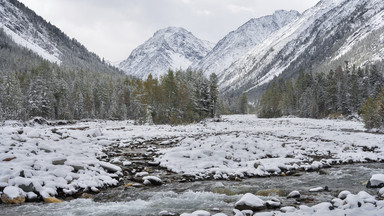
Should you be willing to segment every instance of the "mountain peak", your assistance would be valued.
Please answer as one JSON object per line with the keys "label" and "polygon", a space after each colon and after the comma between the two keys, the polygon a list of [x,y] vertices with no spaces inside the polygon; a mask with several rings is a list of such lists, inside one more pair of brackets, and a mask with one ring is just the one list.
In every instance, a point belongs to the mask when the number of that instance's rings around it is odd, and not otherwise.
{"label": "mountain peak", "polygon": [[166,27],[168,28],[161,29],[155,32],[154,35],[143,44],[138,47],[134,50],[132,52],[128,58],[119,64],[119,67],[128,74],[137,76],[138,78],[146,79],[150,73],[155,77],[159,77],[164,74],[170,69],[186,69],[194,63],[199,61],[212,49],[213,45],[209,42],[197,38],[192,33],[181,27]]}
{"label": "mountain peak", "polygon": [[264,86],[275,77],[281,75],[286,78],[295,77],[301,68],[309,69],[313,72],[326,72],[349,60],[358,66],[363,66],[368,62],[382,59],[384,51],[383,44],[384,32],[384,2],[377,0],[322,0],[313,7],[307,10],[296,20],[277,31],[265,40],[239,59],[223,72],[219,82],[224,93],[237,96],[245,92],[252,98],[256,99]]}
{"label": "mountain peak", "polygon": [[258,44],[267,38],[273,33],[294,20],[299,17],[300,13],[296,11],[290,11],[280,10],[271,15],[251,19],[234,31],[231,32],[218,42],[211,52],[198,63],[192,67],[203,70],[206,75],[213,73],[220,74],[234,62],[245,54]]}
{"label": "mountain peak", "polygon": [[163,35],[171,35],[176,33],[187,34],[193,34],[191,33],[185,29],[181,27],[166,27],[168,28],[164,28],[159,30],[155,32],[153,36],[156,37],[154,36]]}

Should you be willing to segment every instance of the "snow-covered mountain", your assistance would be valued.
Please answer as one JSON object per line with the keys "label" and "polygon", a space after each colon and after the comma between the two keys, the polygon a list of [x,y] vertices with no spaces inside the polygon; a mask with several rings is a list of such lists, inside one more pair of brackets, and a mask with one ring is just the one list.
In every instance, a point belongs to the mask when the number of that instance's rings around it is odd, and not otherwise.
{"label": "snow-covered mountain", "polygon": [[95,54],[90,52],[81,44],[74,39],[70,38],[59,29],[53,25],[47,22],[41,17],[21,3],[16,0],[0,0],[0,28],[16,43],[31,50],[48,61],[63,65],[68,68],[78,68],[102,72],[118,71],[117,69],[112,67],[104,62]]}
{"label": "snow-covered mountain", "polygon": [[273,33],[294,20],[301,14],[294,10],[288,11],[280,10],[271,15],[252,19],[247,22],[236,30],[231,32],[218,42],[211,52],[210,52],[199,62],[193,65],[193,68],[201,69],[208,76],[212,73],[220,74],[234,62],[249,51],[255,46],[260,43]]}
{"label": "snow-covered mountain", "polygon": [[132,52],[128,58],[119,64],[119,67],[128,74],[136,76],[145,79],[151,74],[155,77],[158,77],[166,73],[170,69],[186,69],[194,63],[199,61],[212,49],[213,45],[212,43],[196,38],[193,34],[182,28],[174,27],[167,27],[169,28],[162,29],[158,31],[148,40],[134,50]]}
{"label": "snow-covered mountain", "polygon": [[371,61],[382,60],[384,56],[384,1],[380,0],[321,0],[317,5],[306,11],[296,20],[274,33],[264,41],[238,60],[219,77],[221,89],[227,94],[233,96],[246,92],[250,95],[257,95],[262,86],[272,80],[274,76],[292,77],[296,75],[301,68],[317,72],[321,71],[326,72],[338,65],[344,65],[344,61],[348,61],[359,66]]}

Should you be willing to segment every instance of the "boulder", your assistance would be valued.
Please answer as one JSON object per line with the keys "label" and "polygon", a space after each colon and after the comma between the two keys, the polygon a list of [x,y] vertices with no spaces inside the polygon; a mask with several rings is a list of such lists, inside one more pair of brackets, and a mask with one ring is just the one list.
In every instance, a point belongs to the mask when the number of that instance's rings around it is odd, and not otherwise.
{"label": "boulder", "polygon": [[285,213],[291,213],[296,211],[296,208],[291,206],[285,206],[287,207],[283,207],[279,210],[282,212]]}
{"label": "boulder", "polygon": [[2,202],[6,204],[20,204],[25,202],[25,192],[18,187],[12,186],[8,186],[4,188],[3,193],[1,197]]}
{"label": "boulder", "polygon": [[160,178],[153,176],[147,176],[143,177],[143,182],[146,186],[147,185],[151,184],[155,186],[159,186],[163,184],[162,180]]}
{"label": "boulder", "polygon": [[289,193],[287,197],[288,198],[300,198],[300,192],[298,191],[293,191]]}
{"label": "boulder", "polygon": [[100,161],[99,163],[101,167],[105,169],[106,171],[114,173],[115,172],[122,171],[122,169],[120,167],[106,162]]}
{"label": "boulder", "polygon": [[159,214],[159,216],[176,216],[176,214],[171,212],[165,211],[161,211]]}
{"label": "boulder", "polygon": [[384,187],[380,189],[378,193],[379,196],[384,197]]}
{"label": "boulder", "polygon": [[203,210],[198,210],[194,212],[191,214],[194,216],[210,216],[212,215],[208,212]]}
{"label": "boulder", "polygon": [[53,165],[64,165],[64,163],[68,160],[65,158],[56,158],[58,159],[54,159],[52,162]]}
{"label": "boulder", "polygon": [[247,210],[258,211],[262,210],[266,208],[266,206],[265,202],[258,197],[250,193],[246,193],[238,202],[235,203],[235,208],[239,210]]}
{"label": "boulder", "polygon": [[327,186],[325,187],[318,187],[309,189],[309,192],[317,192],[328,191],[328,187]]}
{"label": "boulder", "polygon": [[376,188],[384,187],[384,174],[373,174],[367,185],[367,187]]}
{"label": "boulder", "polygon": [[46,197],[45,199],[44,197],[44,202],[49,203],[60,203],[64,202],[54,197]]}
{"label": "boulder", "polygon": [[38,201],[38,195],[33,192],[28,192],[26,197],[27,199],[27,201],[34,202]]}
{"label": "boulder", "polygon": [[350,194],[352,193],[348,191],[343,191],[339,193],[338,198],[342,200],[343,200]]}
{"label": "boulder", "polygon": [[276,199],[271,199],[273,200],[266,201],[266,204],[268,208],[272,209],[279,208],[281,207],[281,203],[280,201]]}

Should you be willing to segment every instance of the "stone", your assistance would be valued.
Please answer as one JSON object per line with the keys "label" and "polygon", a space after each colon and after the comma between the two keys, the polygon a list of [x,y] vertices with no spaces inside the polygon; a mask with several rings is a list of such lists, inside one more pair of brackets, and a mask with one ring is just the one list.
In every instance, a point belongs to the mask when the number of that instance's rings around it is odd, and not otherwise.
{"label": "stone", "polygon": [[38,195],[33,192],[28,192],[26,197],[27,199],[27,201],[32,202],[37,202],[38,200]]}
{"label": "stone", "polygon": [[251,210],[244,210],[240,212],[244,215],[242,216],[253,216],[253,211]]}
{"label": "stone", "polygon": [[274,200],[268,200],[270,201],[266,201],[267,208],[271,209],[280,208],[281,206],[281,202],[277,200],[278,201]]}
{"label": "stone", "polygon": [[348,191],[343,191],[339,193],[338,198],[342,200],[343,200],[350,194],[352,193]]}
{"label": "stone", "polygon": [[282,212],[285,213],[291,213],[296,211],[296,208],[291,206],[285,206],[287,207],[283,207],[279,210]]}
{"label": "stone", "polygon": [[293,191],[289,193],[287,197],[288,198],[300,198],[300,192],[298,191]]}
{"label": "stone", "polygon": [[379,188],[384,187],[384,174],[373,174],[367,185],[368,188]]}
{"label": "stone", "polygon": [[85,199],[93,199],[94,196],[92,194],[86,193],[82,193],[84,194],[80,194],[82,195],[78,198]]}
{"label": "stone", "polygon": [[320,192],[325,190],[325,188],[321,187],[315,187],[317,188],[313,188],[309,189],[309,192]]}
{"label": "stone", "polygon": [[166,211],[161,211],[159,214],[159,216],[176,216],[176,213],[174,213]]}
{"label": "stone", "polygon": [[25,192],[20,189],[20,188],[13,186],[8,186],[4,188],[3,193],[1,196],[1,199],[4,204],[20,204],[25,202]]}
{"label": "stone", "polygon": [[159,186],[163,184],[162,180],[160,178],[153,176],[146,176],[144,177],[143,178],[143,183],[146,185],[151,184],[155,186]]}
{"label": "stone", "polygon": [[64,158],[60,159],[57,159],[52,161],[52,164],[55,165],[64,165],[64,163],[68,160]]}
{"label": "stone", "polygon": [[208,211],[200,210],[196,210],[198,211],[194,211],[192,214],[192,215],[197,216],[210,216],[211,215]]}
{"label": "stone", "polygon": [[122,171],[122,169],[120,167],[106,162],[100,161],[99,163],[101,167],[105,169],[105,170],[109,172],[113,172],[113,173],[115,172]]}
{"label": "stone", "polygon": [[27,192],[33,192],[35,189],[32,182],[31,183],[27,185],[23,184],[20,184],[19,187],[20,188],[24,191]]}
{"label": "stone", "polygon": [[1,201],[5,204],[20,204],[25,202],[25,197],[23,196],[18,197],[11,199],[7,196],[4,194],[2,194],[1,199]]}
{"label": "stone", "polygon": [[45,199],[44,197],[44,202],[49,203],[60,203],[64,202],[54,197],[46,197]]}
{"label": "stone", "polygon": [[258,197],[250,193],[246,193],[239,201],[235,203],[235,209],[241,210],[251,210],[255,212],[258,211],[262,210],[266,208],[266,206],[265,202]]}

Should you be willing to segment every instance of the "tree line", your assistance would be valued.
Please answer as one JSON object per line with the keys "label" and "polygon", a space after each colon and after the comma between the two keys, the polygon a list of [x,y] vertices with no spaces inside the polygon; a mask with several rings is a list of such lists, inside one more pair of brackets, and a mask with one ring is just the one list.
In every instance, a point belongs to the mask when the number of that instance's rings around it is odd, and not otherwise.
{"label": "tree line", "polygon": [[59,65],[46,61],[32,51],[18,45],[4,32],[0,29],[0,120],[28,120],[36,116],[51,119],[69,120],[78,119],[114,119],[118,120],[133,119],[140,123],[171,124],[180,124],[198,121],[208,117],[215,117],[219,115],[222,105],[218,97],[217,76],[214,74],[207,78],[200,72],[190,70],[182,71],[171,71],[157,79],[150,76],[144,81],[122,73],[105,64],[96,64],[92,61],[84,60],[84,64],[72,64],[66,61]]}
{"label": "tree line", "polygon": [[154,79],[151,75],[144,81],[124,75],[116,74],[97,73],[80,70],[67,70],[43,60],[39,65],[29,70],[21,71],[10,71],[0,76],[0,119],[16,119],[27,120],[33,117],[38,116],[49,119],[85,119],[89,118],[122,120],[127,119],[134,119],[141,123],[170,124],[179,124],[193,122],[209,117],[214,117],[218,115],[218,100],[217,77],[214,73],[209,79],[205,78],[202,73],[190,70],[175,72],[171,70],[165,75],[159,79]]}
{"label": "tree line", "polygon": [[361,114],[367,128],[378,128],[384,125],[384,80],[383,73],[379,71],[377,65],[370,65],[363,68],[350,67],[347,61],[344,68],[340,66],[326,74],[322,73],[313,74],[309,72],[300,71],[298,77],[294,80],[290,79],[276,78],[270,83],[265,93],[262,95],[258,105],[258,116],[264,118],[272,118],[291,115],[308,118],[318,118],[333,117],[341,115],[347,116],[353,114]]}

